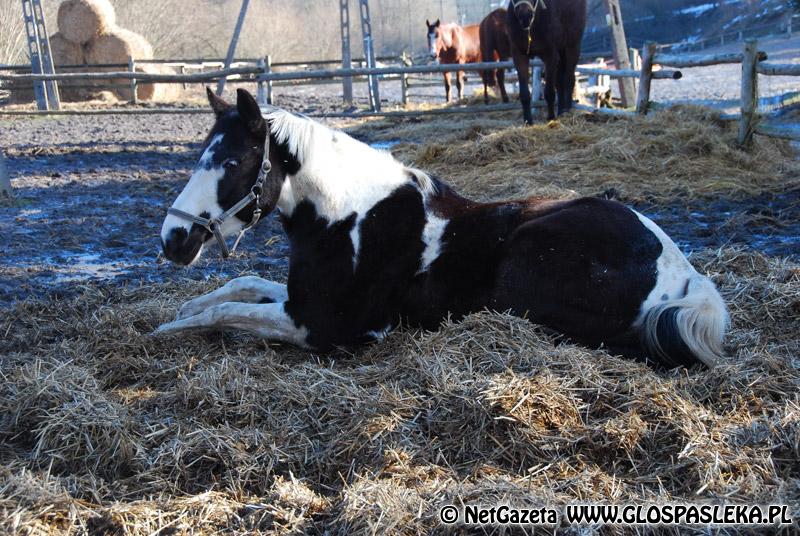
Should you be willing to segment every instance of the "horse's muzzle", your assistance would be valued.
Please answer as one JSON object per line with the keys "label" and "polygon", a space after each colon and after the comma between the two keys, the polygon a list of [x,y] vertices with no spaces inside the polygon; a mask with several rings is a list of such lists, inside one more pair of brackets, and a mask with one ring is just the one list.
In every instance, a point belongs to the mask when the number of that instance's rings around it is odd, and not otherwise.
{"label": "horse's muzzle", "polygon": [[194,229],[199,226],[193,226],[192,231],[188,233],[184,227],[176,227],[171,229],[166,240],[162,240],[162,249],[165,257],[175,264],[183,266],[191,265],[199,256],[200,251],[205,241],[204,232],[202,229]]}

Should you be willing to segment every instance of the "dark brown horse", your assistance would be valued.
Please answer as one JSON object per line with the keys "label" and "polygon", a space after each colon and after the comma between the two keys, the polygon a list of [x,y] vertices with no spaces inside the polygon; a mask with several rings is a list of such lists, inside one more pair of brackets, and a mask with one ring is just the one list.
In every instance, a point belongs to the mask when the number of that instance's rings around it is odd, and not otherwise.
{"label": "dark brown horse", "polygon": [[545,98],[547,102],[549,121],[556,118],[555,102],[557,93],[559,115],[571,109],[575,80],[575,69],[579,60],[581,43],[586,22],[586,0],[510,0],[507,15],[507,28],[514,62],[519,75],[520,97],[526,124],[531,124],[533,120],[530,109],[531,95],[529,87],[530,75],[530,59],[535,56],[541,58],[545,65]]}
{"label": "dark brown horse", "polygon": [[[440,64],[455,64],[476,63],[481,61],[481,53],[479,31],[479,25],[474,25],[462,27],[454,23],[446,24],[441,24],[439,20],[432,24],[426,20],[429,50],[432,59],[438,59]],[[464,71],[458,71],[456,82],[459,99],[463,99]],[[444,77],[447,101],[451,101],[451,72],[445,72]]]}
{"label": "dark brown horse", "polygon": [[[506,25],[507,10],[497,9],[486,16],[480,24],[480,38],[481,54],[484,61],[507,61],[511,56],[511,52]],[[502,69],[482,71],[485,104],[489,102],[488,93],[488,87],[497,85],[504,103],[509,101],[504,84],[505,71]]]}

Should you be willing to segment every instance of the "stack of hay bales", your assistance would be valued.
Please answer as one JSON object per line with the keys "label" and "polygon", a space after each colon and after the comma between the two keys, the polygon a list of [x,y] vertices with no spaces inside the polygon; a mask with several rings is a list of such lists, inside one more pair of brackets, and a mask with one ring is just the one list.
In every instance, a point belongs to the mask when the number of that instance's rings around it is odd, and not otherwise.
{"label": "stack of hay bales", "polygon": [[[130,57],[136,60],[148,60],[154,57],[153,47],[143,36],[117,26],[115,11],[109,0],[66,0],[59,5],[57,20],[59,31],[50,37],[51,51],[56,68],[81,65],[86,66],[69,72],[111,72],[125,70],[118,67],[94,67],[98,65],[127,65]],[[59,84],[62,100],[77,101],[89,100],[96,97],[102,86],[115,86],[110,90],[116,98],[126,101],[132,100],[130,81],[125,79],[114,79],[107,81],[64,81]],[[180,86],[169,84],[139,84],[137,88],[137,98],[141,100],[173,100],[179,98]],[[170,69],[154,65],[136,66],[136,72],[153,73],[171,73]]]}

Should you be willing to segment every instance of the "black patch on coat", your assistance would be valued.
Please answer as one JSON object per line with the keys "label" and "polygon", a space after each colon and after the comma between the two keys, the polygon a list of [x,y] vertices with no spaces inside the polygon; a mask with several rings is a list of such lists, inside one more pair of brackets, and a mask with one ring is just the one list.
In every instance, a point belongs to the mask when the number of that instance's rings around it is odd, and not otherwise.
{"label": "black patch on coat", "polygon": [[343,220],[332,223],[320,216],[311,202],[303,201],[296,206],[291,216],[281,218],[291,243],[290,268],[288,286],[289,299],[285,309],[297,326],[309,329],[307,343],[318,350],[327,350],[339,345],[352,345],[363,341],[366,332],[383,330],[388,326],[396,326],[400,320],[402,297],[410,285],[418,268],[423,249],[422,235],[425,219],[422,195],[414,186],[409,185],[401,187],[370,209],[360,223],[360,244],[355,271],[353,265],[354,250],[350,234],[357,220],[355,212]]}
{"label": "black patch on coat", "polygon": [[[264,131],[260,134],[252,131],[241,117],[236,109],[232,108],[219,118],[203,146],[203,153],[213,138],[219,134],[224,135],[220,143],[215,146],[213,156],[205,169],[222,168],[226,161],[233,160],[239,162],[238,166],[226,168],[224,177],[219,180],[217,187],[217,201],[223,210],[227,210],[249,194],[257,178],[264,156]],[[285,177],[297,174],[301,168],[301,164],[295,154],[290,151],[287,142],[278,143],[271,134],[270,145],[270,158],[274,166],[266,185],[264,197],[269,199],[268,206],[262,206],[267,213],[273,209]],[[251,221],[254,206],[250,205],[236,214],[237,218],[244,222]]]}

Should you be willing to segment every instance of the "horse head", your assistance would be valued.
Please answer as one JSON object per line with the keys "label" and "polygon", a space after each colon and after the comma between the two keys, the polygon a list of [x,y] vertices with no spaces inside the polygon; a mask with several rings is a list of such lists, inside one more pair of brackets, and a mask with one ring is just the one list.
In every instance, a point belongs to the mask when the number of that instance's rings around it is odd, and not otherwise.
{"label": "horse head", "polygon": [[438,58],[440,53],[443,49],[449,48],[449,44],[445,42],[446,38],[443,28],[439,19],[438,19],[432,24],[426,19],[428,46],[430,55],[432,60]]}
{"label": "horse head", "polygon": [[236,106],[227,103],[207,89],[209,102],[217,119],[202,147],[202,155],[187,184],[176,199],[162,225],[161,237],[164,256],[177,264],[189,265],[199,258],[205,246],[217,239],[225,256],[229,255],[225,239],[250,228],[257,223],[262,213],[267,214],[275,208],[285,176],[281,159],[270,153],[267,135],[269,128],[256,101],[246,90],[238,89]]}
{"label": "horse head", "polygon": [[510,0],[509,11],[513,12],[521,27],[529,32],[535,20],[538,10],[547,8],[546,4],[544,0]]}

